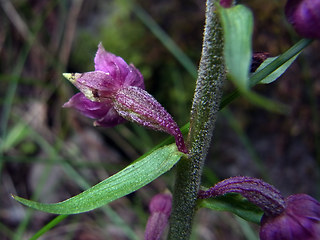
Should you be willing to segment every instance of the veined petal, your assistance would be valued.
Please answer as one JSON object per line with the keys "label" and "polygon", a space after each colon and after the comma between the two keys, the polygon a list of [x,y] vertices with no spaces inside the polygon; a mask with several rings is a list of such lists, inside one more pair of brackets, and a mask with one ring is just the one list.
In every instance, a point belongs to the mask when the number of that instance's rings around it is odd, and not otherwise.
{"label": "veined petal", "polygon": [[320,233],[320,203],[315,199],[308,195],[304,194],[296,194],[289,196],[286,200],[286,208],[281,214],[274,216],[268,216],[264,215],[261,220],[260,239],[263,240],[275,240],[279,239],[286,240],[301,240],[299,239],[308,240],[312,240],[319,239]]}
{"label": "veined petal", "polygon": [[73,96],[73,97],[69,99],[69,101],[64,104],[63,107],[68,108],[74,108],[86,116],[93,119],[98,119],[104,117],[107,111],[108,112],[111,107],[111,105],[103,104],[99,102],[94,102],[86,98],[86,96],[82,93],[78,93]]}
{"label": "veined petal", "polygon": [[110,74],[100,71],[93,71],[95,72],[77,73],[65,73],[62,75],[66,78],[84,94],[89,100],[97,102],[110,101],[115,92],[119,89],[119,84],[111,78]]}
{"label": "veined petal", "polygon": [[135,86],[140,88],[145,89],[144,80],[143,76],[142,75],[139,70],[135,68],[133,64],[130,64],[129,66],[130,70],[128,74],[125,79],[124,85],[122,86],[126,87],[131,86]]}
{"label": "veined petal", "polygon": [[112,127],[116,125],[125,121],[125,120],[116,113],[111,104],[107,104],[106,102],[102,103],[98,102],[94,102],[86,98],[86,96],[82,93],[77,93],[67,102],[62,106],[64,107],[73,108],[77,110],[84,115],[88,117],[94,119],[98,119],[95,121],[95,125],[100,126],[108,127]]}
{"label": "veined petal", "polygon": [[98,119],[94,122],[94,126],[107,127],[113,127],[126,121],[126,119],[122,118],[115,110],[113,107],[112,106],[106,114],[106,115],[99,119]]}
{"label": "veined petal", "polygon": [[318,221],[320,221],[320,203],[310,196],[305,194],[297,194],[289,196],[286,200],[287,202],[287,205],[290,205],[291,210],[297,215],[300,216],[304,216],[309,218],[313,218]]}
{"label": "veined petal", "polygon": [[130,70],[129,65],[120,57],[106,51],[101,43],[98,46],[98,50],[97,52],[94,60],[95,64],[95,70],[98,71],[102,71],[106,73],[109,73],[112,78],[120,85],[124,85],[123,84],[127,75],[129,74]]}
{"label": "veined petal", "polygon": [[94,61],[95,63],[95,71],[102,71],[106,73],[109,73],[112,78],[118,84],[116,85],[124,87],[131,86],[136,86],[144,89],[144,80],[142,74],[135,68],[133,64],[128,65],[122,58],[106,51],[100,42]]}

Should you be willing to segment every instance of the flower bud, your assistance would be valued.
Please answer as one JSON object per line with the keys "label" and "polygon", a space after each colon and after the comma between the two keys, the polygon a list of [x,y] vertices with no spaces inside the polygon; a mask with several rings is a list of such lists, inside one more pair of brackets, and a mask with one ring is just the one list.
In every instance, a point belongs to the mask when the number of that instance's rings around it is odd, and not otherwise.
{"label": "flower bud", "polygon": [[287,19],[293,26],[293,27],[298,34],[305,38],[320,38],[320,0],[288,0],[285,7],[285,12]]}
{"label": "flower bud", "polygon": [[220,5],[225,8],[230,8],[232,6],[233,0],[220,0]]}
{"label": "flower bud", "polygon": [[172,202],[172,196],[168,194],[156,194],[152,199],[149,205],[150,216],[149,217],[146,228],[145,235],[145,240],[155,240],[160,239],[161,236],[168,222],[169,217],[171,212]]}

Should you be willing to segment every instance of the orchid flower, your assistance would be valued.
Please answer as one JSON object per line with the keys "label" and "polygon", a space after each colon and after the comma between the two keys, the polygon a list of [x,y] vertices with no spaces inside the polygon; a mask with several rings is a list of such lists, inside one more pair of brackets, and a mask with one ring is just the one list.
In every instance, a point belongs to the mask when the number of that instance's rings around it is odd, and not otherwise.
{"label": "orchid flower", "polygon": [[269,184],[262,181],[262,180],[250,177],[244,177],[238,176],[226,179],[218,183],[214,186],[207,190],[201,190],[197,196],[201,199],[218,196],[230,193],[238,193],[263,210],[264,214],[261,220],[260,237],[261,240],[314,240],[319,239],[320,233],[320,203],[309,195],[303,194],[297,194],[284,198],[276,188]]}
{"label": "orchid flower", "polygon": [[75,94],[63,107],[69,107],[74,108],[84,115],[95,120],[94,126],[112,127],[124,122],[126,120],[131,121],[152,129],[165,132],[174,136],[178,150],[184,153],[188,152],[184,142],[182,134],[178,126],[171,116],[154,97],[144,90],[144,82],[142,74],[132,64],[128,65],[122,58],[106,51],[100,42],[94,61],[95,65],[95,71],[82,73],[64,73],[63,76],[69,80],[72,84],[80,90],[80,93]]}

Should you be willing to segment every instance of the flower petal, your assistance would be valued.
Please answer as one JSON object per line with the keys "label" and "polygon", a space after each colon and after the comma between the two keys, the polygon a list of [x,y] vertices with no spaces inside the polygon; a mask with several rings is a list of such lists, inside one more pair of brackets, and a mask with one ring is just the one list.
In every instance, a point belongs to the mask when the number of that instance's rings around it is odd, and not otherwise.
{"label": "flower petal", "polygon": [[261,220],[260,239],[263,240],[275,240],[279,239],[284,240],[301,240],[299,239],[308,240],[312,240],[319,239],[320,233],[320,203],[316,200],[310,196],[305,194],[297,194],[289,196],[286,200],[286,208],[281,214],[273,216],[271,214],[270,216],[264,215]]}
{"label": "flower petal", "polygon": [[93,119],[97,119],[101,118],[108,112],[111,107],[110,105],[103,104],[98,102],[94,102],[87,99],[83,93],[77,93],[67,102],[63,105],[63,107],[74,108],[86,116]]}
{"label": "flower petal", "polygon": [[127,120],[118,115],[114,108],[110,108],[108,112],[107,112],[105,116],[99,119],[94,122],[94,126],[107,127],[113,127],[126,121]]}
{"label": "flower petal", "polygon": [[122,58],[106,51],[100,42],[94,61],[95,63],[95,71],[102,71],[110,74],[110,75],[117,84],[119,86],[127,87],[128,86],[136,86],[144,89],[144,80],[142,74],[132,64],[128,65]]}
{"label": "flower petal", "polygon": [[131,86],[135,86],[140,88],[145,89],[144,80],[143,76],[142,75],[139,70],[135,68],[133,64],[130,64],[129,66],[130,70],[128,74],[125,79],[124,86],[125,87]]}
{"label": "flower petal", "polygon": [[101,42],[98,46],[98,50],[97,52],[94,60],[95,64],[95,70],[98,71],[102,71],[111,75],[111,77],[121,85],[124,83],[126,77],[130,71],[129,66],[122,58],[106,51],[105,50]]}
{"label": "flower petal", "polygon": [[63,76],[65,77],[85,95],[89,100],[97,102],[111,101],[114,94],[119,88],[118,83],[111,78],[110,74],[100,71],[93,71],[95,72],[77,73],[64,73]]}
{"label": "flower petal", "polygon": [[112,127],[125,121],[125,120],[116,113],[111,104],[108,105],[107,103],[94,102],[86,98],[86,96],[82,93],[77,93],[66,103],[62,106],[64,107],[73,108],[77,110],[84,115],[90,118],[94,119],[98,119],[95,123],[96,126]]}
{"label": "flower petal", "polygon": [[320,221],[320,204],[317,200],[306,194],[297,194],[289,196],[286,200],[287,206],[287,207],[291,209],[295,214],[295,215],[313,218],[318,221]]}

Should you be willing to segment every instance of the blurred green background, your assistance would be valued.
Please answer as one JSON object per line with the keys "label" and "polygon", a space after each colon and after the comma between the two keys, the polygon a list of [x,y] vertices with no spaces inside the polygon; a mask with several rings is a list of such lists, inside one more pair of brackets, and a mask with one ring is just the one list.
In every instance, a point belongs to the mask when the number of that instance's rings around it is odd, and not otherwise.
{"label": "blurred green background", "polygon": [[[61,76],[63,72],[83,72],[94,70],[93,60],[99,41],[109,51],[134,64],[144,75],[146,88],[172,115],[180,127],[188,122],[196,76],[196,71],[201,53],[205,6],[205,1],[195,0],[165,0],[155,1],[95,0],[91,1],[71,0],[11,0],[2,0],[0,8],[0,192],[0,239],[28,239],[52,219],[54,215],[31,210],[14,201],[9,194],[13,194],[43,202],[57,202],[72,196],[115,173],[167,137],[164,133],[154,132],[129,123],[109,129],[93,127],[91,121],[73,110],[60,108],[77,90]],[[277,187],[286,196],[295,193],[303,192],[319,199],[320,163],[319,113],[320,97],[320,42],[315,40],[279,80],[269,85],[255,87],[260,94],[288,105],[292,109],[288,115],[280,115],[257,108],[241,97],[220,113],[203,177],[203,185],[210,186],[220,179],[237,175],[260,177]],[[174,179],[174,169],[147,186],[98,210],[88,213],[70,216],[44,235],[41,239],[74,239],[79,240],[120,239],[142,239],[148,215],[148,203],[152,196],[167,189],[172,190]],[[285,20],[283,13],[284,1],[249,1],[240,1],[252,9],[255,17],[253,48],[255,52],[268,52],[273,56],[279,55],[299,39]],[[192,239],[226,239],[230,240],[257,239],[257,226],[251,225],[228,213],[200,210],[196,217]],[[225,93],[232,92],[232,83],[226,83]]]}

